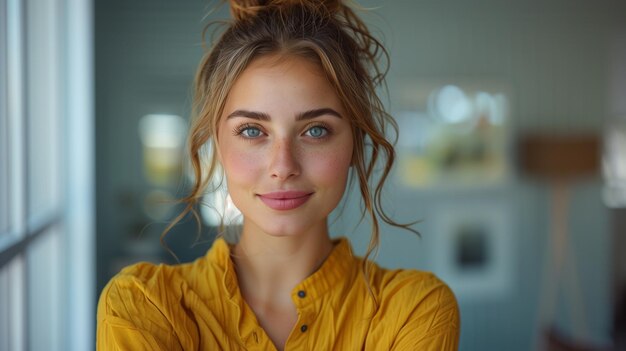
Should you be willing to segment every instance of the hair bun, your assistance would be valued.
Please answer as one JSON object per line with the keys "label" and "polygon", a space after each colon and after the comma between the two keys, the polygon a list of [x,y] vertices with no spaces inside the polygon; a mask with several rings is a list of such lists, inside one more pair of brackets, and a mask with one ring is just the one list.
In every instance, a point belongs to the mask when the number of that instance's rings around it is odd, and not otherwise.
{"label": "hair bun", "polygon": [[237,21],[241,21],[255,16],[259,10],[263,8],[270,1],[264,0],[231,0],[229,1],[231,16]]}
{"label": "hair bun", "polygon": [[247,20],[257,15],[258,12],[264,9],[271,8],[279,8],[297,5],[317,10],[324,10],[328,13],[333,14],[337,13],[342,7],[342,0],[229,0],[230,8],[232,17],[237,21]]}

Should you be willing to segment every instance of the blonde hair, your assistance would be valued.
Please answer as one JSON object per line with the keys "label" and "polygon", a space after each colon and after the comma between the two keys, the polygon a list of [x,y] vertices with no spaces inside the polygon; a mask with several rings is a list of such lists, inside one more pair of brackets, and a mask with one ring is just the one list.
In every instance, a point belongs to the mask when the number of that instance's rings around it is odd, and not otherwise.
{"label": "blonde hair", "polygon": [[[367,213],[372,225],[369,246],[363,261],[366,275],[368,258],[379,245],[379,218],[391,225],[407,229],[419,235],[409,224],[400,224],[392,220],[385,212],[381,203],[382,188],[391,170],[395,157],[394,145],[385,137],[389,127],[397,134],[397,124],[385,110],[374,89],[383,83],[387,69],[381,70],[378,64],[379,58],[388,59],[388,53],[351,8],[340,0],[238,0],[229,2],[233,20],[226,23],[227,27],[201,61],[195,78],[193,116],[189,139],[189,155],[195,178],[190,194],[182,199],[186,206],[165,231],[164,235],[178,222],[191,212],[200,223],[196,209],[218,168],[217,157],[210,157],[207,165],[204,161],[202,150],[205,143],[211,143],[213,154],[216,149],[215,140],[219,122],[229,91],[238,77],[254,59],[267,55],[289,56],[294,55],[308,59],[320,65],[343,105],[352,127],[354,146],[352,160],[353,172],[356,176],[364,206],[361,221]],[[381,169],[375,177],[379,162],[383,162]],[[369,182],[374,182],[372,193]]]}

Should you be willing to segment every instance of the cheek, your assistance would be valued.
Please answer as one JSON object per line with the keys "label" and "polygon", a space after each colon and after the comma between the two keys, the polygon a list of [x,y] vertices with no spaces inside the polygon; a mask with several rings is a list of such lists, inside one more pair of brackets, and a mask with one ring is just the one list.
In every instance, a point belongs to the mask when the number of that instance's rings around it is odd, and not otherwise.
{"label": "cheek", "polygon": [[337,187],[341,187],[345,186],[345,182],[347,177],[352,158],[352,145],[343,145],[345,146],[335,148],[311,155],[309,164],[311,171],[320,182]]}
{"label": "cheek", "polygon": [[234,190],[236,185],[250,183],[257,179],[259,170],[262,169],[261,161],[262,159],[253,153],[225,148],[222,153],[222,164],[228,183],[229,189]]}

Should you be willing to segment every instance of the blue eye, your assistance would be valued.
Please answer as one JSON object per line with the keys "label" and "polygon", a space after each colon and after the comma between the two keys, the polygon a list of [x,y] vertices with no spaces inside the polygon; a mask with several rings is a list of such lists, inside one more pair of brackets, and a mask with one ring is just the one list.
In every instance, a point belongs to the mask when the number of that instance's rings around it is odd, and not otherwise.
{"label": "blue eye", "polygon": [[327,135],[329,131],[325,128],[321,126],[314,126],[307,130],[306,134],[314,138],[321,138]]}
{"label": "blue eye", "polygon": [[240,133],[245,137],[248,138],[258,138],[262,133],[258,128],[254,127],[247,127],[240,131]]}

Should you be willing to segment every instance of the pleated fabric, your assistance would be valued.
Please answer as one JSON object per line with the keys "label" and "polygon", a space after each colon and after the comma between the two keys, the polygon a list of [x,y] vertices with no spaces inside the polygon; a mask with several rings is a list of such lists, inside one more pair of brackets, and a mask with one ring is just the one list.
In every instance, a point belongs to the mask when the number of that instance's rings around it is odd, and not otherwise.
{"label": "pleated fabric", "polygon": [[[372,263],[367,281],[362,272],[361,258],[354,256],[347,238],[336,239],[333,251],[319,269],[294,288],[291,295],[298,312],[298,319],[285,345],[286,350],[457,350],[460,330],[459,311],[454,295],[448,286],[431,273],[413,270],[385,270]],[[277,350],[259,324],[252,310],[242,298],[230,254],[230,246],[222,239],[217,239],[205,256],[189,264],[171,265],[140,263],[125,268],[108,283],[100,296],[97,314],[97,350]]]}

